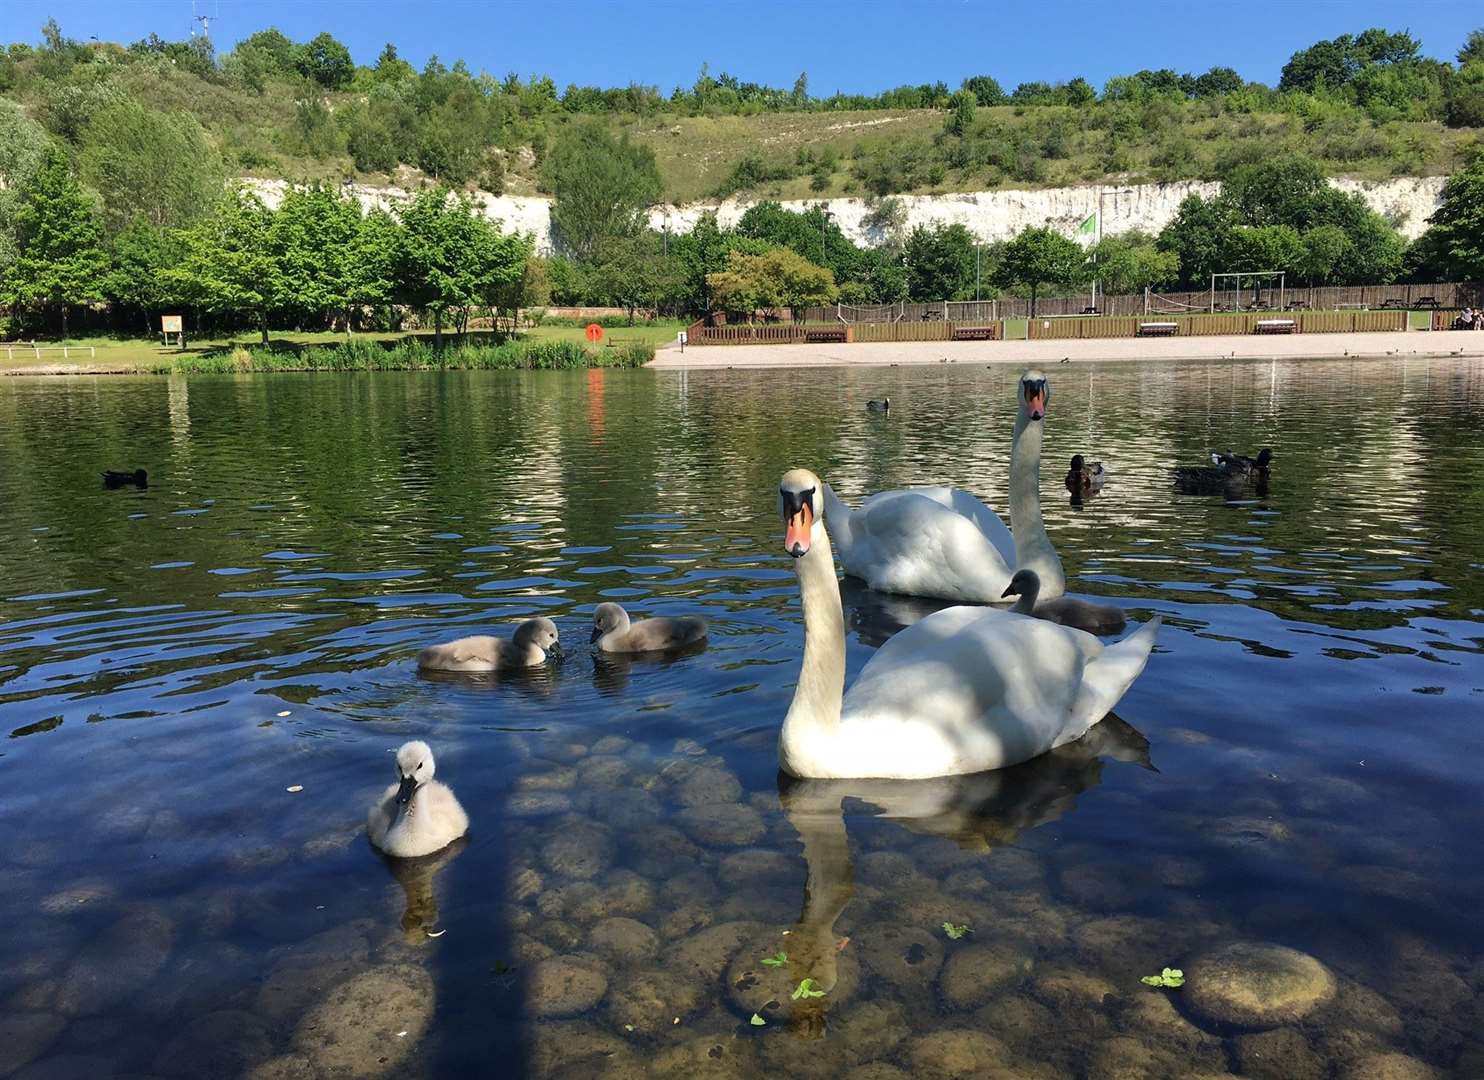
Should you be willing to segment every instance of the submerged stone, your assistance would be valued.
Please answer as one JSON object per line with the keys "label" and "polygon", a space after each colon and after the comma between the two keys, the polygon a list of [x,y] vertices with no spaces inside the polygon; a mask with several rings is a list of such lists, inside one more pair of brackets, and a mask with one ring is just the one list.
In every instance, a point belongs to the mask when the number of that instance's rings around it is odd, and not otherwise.
{"label": "submerged stone", "polygon": [[155,1071],[165,1076],[210,1077],[239,1076],[273,1055],[273,1041],[268,1027],[253,1014],[237,1010],[209,1013],[192,1023],[167,1043],[154,1062]]}
{"label": "submerged stone", "polygon": [[983,1004],[1000,991],[1023,980],[1032,969],[1032,960],[1028,954],[1008,945],[995,944],[991,945],[976,945],[954,950],[943,967],[939,982],[939,991],[945,1003],[953,1009],[971,1009]]}
{"label": "submerged stone", "polygon": [[658,953],[658,940],[653,930],[642,922],[626,917],[616,917],[603,920],[594,927],[589,938],[590,944],[596,951],[620,965],[634,965],[652,960]]}
{"label": "submerged stone", "polygon": [[64,1018],[53,1014],[41,1012],[12,1012],[0,1017],[0,1075],[8,1075],[41,1056],[55,1040],[65,1025]]}
{"label": "submerged stone", "polygon": [[751,807],[743,804],[713,803],[684,809],[676,817],[677,822],[694,841],[711,846],[738,847],[753,843],[763,836],[766,830],[761,815]]}
{"label": "submerged stone", "polygon": [[414,1053],[430,1023],[436,1001],[432,977],[420,967],[403,963],[372,968],[339,984],[302,1019],[293,1037],[294,1046],[318,1069],[331,1076],[378,1077],[391,1074]]}
{"label": "submerged stone", "polygon": [[1315,958],[1290,948],[1272,944],[1235,943],[1206,954],[1186,965],[1185,1001],[1198,1016],[1215,1023],[1254,1028],[1276,1027],[1300,1020],[1335,997],[1336,981],[1331,972]]}
{"label": "submerged stone", "polygon": [[160,913],[146,911],[126,916],[83,947],[65,974],[58,996],[58,1008],[68,1015],[83,1015],[105,1011],[146,988],[159,972],[169,957],[174,938],[174,924]]}
{"label": "submerged stone", "polygon": [[569,956],[556,956],[533,965],[527,973],[524,987],[525,1007],[530,1014],[541,1017],[574,1016],[592,1009],[608,991],[607,975],[598,963],[588,959]]}
{"label": "submerged stone", "polygon": [[594,823],[582,821],[574,822],[563,821],[558,824],[542,849],[542,863],[552,872],[562,877],[586,880],[597,876],[611,865],[614,854],[614,843],[608,831]]}

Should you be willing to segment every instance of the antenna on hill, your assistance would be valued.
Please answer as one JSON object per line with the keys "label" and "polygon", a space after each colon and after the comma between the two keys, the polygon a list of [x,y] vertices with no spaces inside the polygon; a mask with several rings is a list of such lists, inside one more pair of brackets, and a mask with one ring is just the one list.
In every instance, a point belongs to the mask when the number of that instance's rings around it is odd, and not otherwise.
{"label": "antenna on hill", "polygon": [[[197,13],[196,0],[192,0],[193,22],[200,24],[200,35],[209,42],[209,28],[212,18],[219,18],[219,4],[214,5],[215,9],[211,15]],[[197,32],[194,26],[190,36],[195,37]]]}

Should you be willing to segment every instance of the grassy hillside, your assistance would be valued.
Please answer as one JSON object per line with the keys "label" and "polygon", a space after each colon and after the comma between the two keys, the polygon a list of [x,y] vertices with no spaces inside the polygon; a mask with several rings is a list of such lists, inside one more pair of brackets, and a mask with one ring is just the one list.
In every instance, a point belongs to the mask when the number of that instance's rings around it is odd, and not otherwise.
{"label": "grassy hillside", "polygon": [[1231,113],[1203,102],[1144,110],[1145,115],[1052,106],[1006,106],[977,109],[972,129],[962,138],[945,136],[943,110],[865,111],[628,119],[620,124],[655,151],[668,194],[680,202],[714,197],[732,187],[728,182],[745,158],[760,162],[765,180],[736,188],[741,193],[783,198],[984,190],[999,187],[1049,187],[1117,180],[1121,182],[1219,178],[1233,166],[1293,151],[1314,158],[1332,175],[1374,179],[1403,175],[1442,175],[1455,171],[1484,134],[1480,129],[1452,129],[1427,121],[1377,123],[1363,115],[1341,114],[1314,123],[1292,113]]}
{"label": "grassy hillside", "polygon": [[[80,149],[91,117],[120,99],[197,119],[230,174],[306,180],[356,178],[366,182],[414,185],[426,177],[515,194],[539,193],[541,157],[568,123],[597,116],[656,152],[666,199],[683,202],[730,194],[792,198],[1053,186],[1091,182],[1216,178],[1238,165],[1290,151],[1310,156],[1331,174],[1370,178],[1451,173],[1484,138],[1472,114],[1400,95],[1400,104],[1348,94],[1275,90],[1251,83],[1203,96],[1160,88],[1159,71],[1111,81],[1100,98],[1084,84],[1077,104],[1036,103],[1064,101],[1073,84],[991,93],[989,105],[965,89],[950,95],[942,84],[889,91],[872,99],[815,99],[707,77],[667,100],[649,88],[557,90],[546,78],[500,80],[438,65],[416,72],[390,51],[373,67],[355,67],[344,55],[344,70],[327,74],[302,59],[308,49],[269,30],[218,58],[196,44],[149,41],[128,46],[70,41],[56,32],[45,45],[0,47],[0,96],[16,102],[54,134]],[[1450,67],[1432,64],[1429,86],[1464,85]],[[931,103],[932,108],[890,108],[897,101]]]}

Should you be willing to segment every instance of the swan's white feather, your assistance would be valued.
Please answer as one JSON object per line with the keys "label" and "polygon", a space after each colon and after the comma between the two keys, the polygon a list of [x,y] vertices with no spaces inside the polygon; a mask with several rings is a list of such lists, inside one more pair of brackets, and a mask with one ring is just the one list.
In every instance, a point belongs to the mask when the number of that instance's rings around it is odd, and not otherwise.
{"label": "swan's white feather", "polygon": [[882,591],[981,603],[997,601],[1014,570],[1015,546],[1011,533],[995,513],[968,492],[947,488],[916,488],[883,492],[869,498],[854,512],[825,485],[826,517],[846,572],[865,580],[872,588]]}
{"label": "swan's white feather", "polygon": [[1112,707],[1144,667],[1160,622],[1157,618],[1123,641],[1109,647],[1082,631],[1003,611],[973,607],[955,607],[939,611],[894,636],[871,659],[844,696],[837,732],[792,758],[806,776],[918,778],[975,772],[1013,766],[1082,736]]}

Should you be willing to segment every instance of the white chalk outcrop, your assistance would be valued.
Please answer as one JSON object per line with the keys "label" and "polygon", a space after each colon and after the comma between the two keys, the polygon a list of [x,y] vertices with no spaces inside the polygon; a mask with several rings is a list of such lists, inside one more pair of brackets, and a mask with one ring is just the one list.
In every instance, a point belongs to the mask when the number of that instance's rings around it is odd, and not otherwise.
{"label": "white chalk outcrop", "polygon": [[[1161,184],[1108,184],[1055,188],[896,196],[905,211],[905,229],[920,225],[961,223],[984,243],[1008,239],[1028,227],[1046,226],[1068,232],[1101,207],[1105,235],[1140,229],[1154,234],[1174,218],[1182,200],[1192,193],[1209,198],[1220,192],[1219,182],[1181,181]],[[1379,182],[1339,178],[1329,181],[1340,190],[1359,193],[1373,209],[1390,219],[1409,240],[1420,235],[1438,204],[1445,177],[1402,177]],[[539,253],[552,251],[550,200],[542,197],[476,194],[485,216],[500,222],[503,231],[533,234]],[[684,234],[707,210],[714,210],[722,227],[733,226],[757,199],[656,207],[649,215],[654,229]],[[879,243],[884,237],[865,225],[872,206],[863,198],[835,198],[822,201],[846,236],[862,246]],[[388,207],[411,193],[401,188],[354,184],[349,188],[365,207]],[[277,206],[287,185],[286,181],[250,179],[243,181],[271,206]],[[817,205],[822,200],[783,200],[785,208],[801,210]]]}

